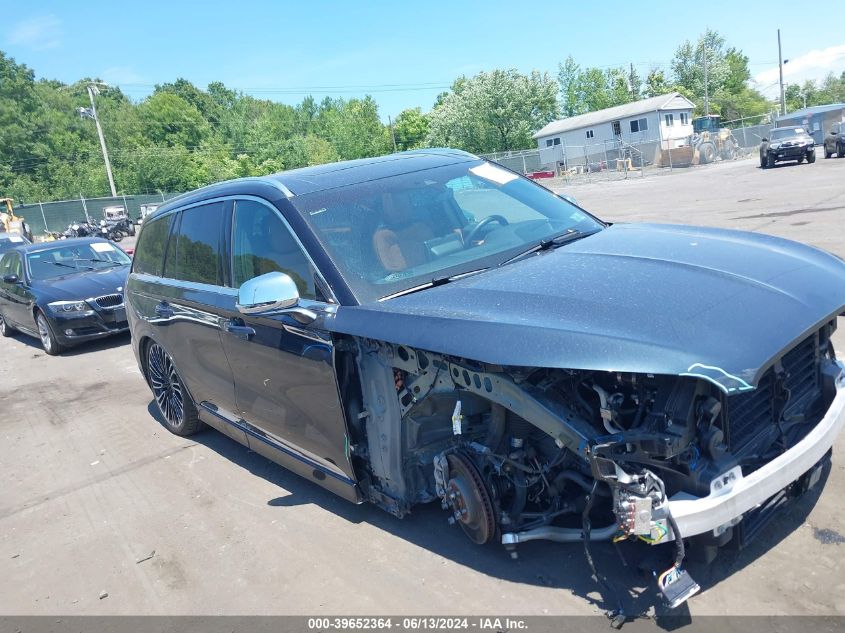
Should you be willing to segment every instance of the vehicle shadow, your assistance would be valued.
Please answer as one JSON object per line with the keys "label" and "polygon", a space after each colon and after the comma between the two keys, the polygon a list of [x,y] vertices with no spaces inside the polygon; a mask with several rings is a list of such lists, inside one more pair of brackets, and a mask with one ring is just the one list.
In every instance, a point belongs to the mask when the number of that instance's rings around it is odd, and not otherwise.
{"label": "vehicle shadow", "polygon": [[765,171],[784,168],[789,167],[794,167],[805,163],[799,163],[792,161],[786,162],[779,162],[770,167],[763,167],[758,165],[757,169]]}
{"label": "vehicle shadow", "polygon": [[[105,350],[126,345],[130,342],[130,335],[128,331],[126,332],[79,344],[64,350],[59,356],[72,357]],[[46,354],[39,339],[17,331],[12,334],[12,339],[43,354]]]}
{"label": "vehicle shadow", "polygon": [[[483,574],[512,582],[557,588],[579,597],[600,611],[615,610],[620,603],[628,619],[651,618],[660,629],[673,630],[690,623],[692,618],[686,604],[674,610],[666,608],[656,587],[654,572],[659,573],[669,567],[674,553],[672,546],[652,547],[638,542],[592,543],[591,552],[598,572],[605,576],[613,592],[606,592],[592,576],[585,558],[583,544],[563,544],[545,541],[534,541],[518,545],[518,559],[513,560],[503,548],[495,544],[480,546],[472,544],[458,527],[448,525],[445,512],[435,503],[415,507],[412,514],[404,519],[398,519],[371,504],[354,505],[338,497],[312,482],[296,475],[215,430],[207,428],[191,438],[253,474],[289,492],[267,500],[267,505],[273,507],[293,507],[312,503],[353,524],[366,523]],[[689,559],[684,565],[704,592],[761,557],[804,523],[824,487],[829,470],[825,471],[819,486],[792,505],[763,530],[749,546],[739,551],[723,549],[715,561],[706,565]],[[150,414],[163,426],[163,421],[153,400],[148,407]]]}

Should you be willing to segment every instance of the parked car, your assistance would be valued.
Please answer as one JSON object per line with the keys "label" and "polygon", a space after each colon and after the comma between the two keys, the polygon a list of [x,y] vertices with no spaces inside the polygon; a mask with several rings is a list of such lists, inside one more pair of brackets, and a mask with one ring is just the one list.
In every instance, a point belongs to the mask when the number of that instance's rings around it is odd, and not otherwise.
{"label": "parked car", "polygon": [[834,154],[840,158],[845,157],[845,123],[834,123],[824,140],[824,158],[831,158]]}
{"label": "parked car", "polygon": [[127,255],[111,242],[97,238],[75,238],[66,240],[19,246],[9,250],[0,259],[0,335],[7,337],[17,330],[40,339],[45,351],[51,355],[58,355],[66,348],[83,342],[126,331],[127,325],[123,295],[131,261]]}
{"label": "parked car", "polygon": [[760,147],[760,162],[761,168],[772,168],[778,162],[795,160],[799,164],[805,160],[809,163],[815,162],[815,152],[814,139],[802,128],[798,127],[772,128],[768,138],[763,138]]}
{"label": "parked car", "polygon": [[0,232],[0,254],[1,254],[12,248],[22,245],[30,244],[32,242],[22,235],[12,233]]}
{"label": "parked car", "polygon": [[352,502],[369,501],[401,518],[417,504],[438,501],[474,544],[499,541],[509,548],[536,538],[560,541],[639,539],[652,544],[675,543],[675,562],[659,580],[670,606],[681,603],[698,588],[681,567],[684,539],[704,558],[731,540],[744,544],[785,503],[818,483],[845,418],[845,365],[836,360],[830,338],[845,307],[845,263],[839,256],[767,235],[697,227],[607,223],[522,176],[459,150],[423,150],[216,184],[170,201],[143,222],[127,288],[127,311],[135,354],[167,429],[188,436],[205,423]]}

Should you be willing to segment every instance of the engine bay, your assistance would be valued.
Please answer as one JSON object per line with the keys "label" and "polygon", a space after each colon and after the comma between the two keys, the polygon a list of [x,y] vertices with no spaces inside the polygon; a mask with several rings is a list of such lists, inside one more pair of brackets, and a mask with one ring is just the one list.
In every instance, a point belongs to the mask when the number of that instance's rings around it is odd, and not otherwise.
{"label": "engine bay", "polygon": [[[350,420],[350,455],[368,499],[397,516],[405,516],[415,504],[439,501],[450,523],[457,525],[476,545],[498,541],[515,555],[516,544],[531,540],[574,542],[636,540],[652,545],[675,542],[676,562],[661,581],[668,602],[681,603],[698,588],[680,567],[685,541],[668,509],[672,496],[706,497],[714,488],[749,473],[794,444],[809,431],[833,397],[823,378],[823,366],[835,358],[828,340],[835,324],[828,324],[796,348],[813,357],[811,380],[803,376],[801,397],[794,400],[788,386],[795,383],[780,359],[768,370],[774,378],[764,384],[772,419],[760,419],[751,443],[747,429],[741,447],[732,439],[731,410],[743,415],[747,394],[730,394],[702,377],[495,366],[368,339],[353,340],[343,347],[348,374],[358,373],[361,392],[346,400],[355,402]],[[696,539],[714,548],[729,542],[740,518]]]}

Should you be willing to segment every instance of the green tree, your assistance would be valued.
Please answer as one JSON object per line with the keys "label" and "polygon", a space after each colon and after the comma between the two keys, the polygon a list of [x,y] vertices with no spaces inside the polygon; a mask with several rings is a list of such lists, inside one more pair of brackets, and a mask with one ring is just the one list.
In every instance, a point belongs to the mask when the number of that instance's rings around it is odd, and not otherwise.
{"label": "green tree", "polygon": [[512,69],[483,72],[469,79],[461,77],[453,83],[452,90],[430,114],[430,128],[427,143],[432,146],[452,146],[474,152],[489,152],[522,149],[533,145],[531,134],[557,116],[557,83],[546,74],[534,72],[527,76]]}
{"label": "green tree", "polygon": [[373,97],[367,96],[362,99],[326,99],[321,105],[318,120],[322,126],[321,135],[331,142],[342,160],[368,157],[388,153],[392,147],[388,130],[382,123],[378,114],[378,107]]}
{"label": "green tree", "polygon": [[174,147],[195,148],[210,136],[210,126],[196,107],[178,95],[168,92],[156,92],[139,105],[139,113],[143,134],[154,144]]}
{"label": "green tree", "polygon": [[410,108],[404,110],[398,115],[393,123],[393,132],[395,136],[397,147],[400,151],[419,148],[424,146],[429,129],[429,120],[427,116],[421,112],[421,108]]}
{"label": "green tree", "polygon": [[666,94],[672,91],[672,87],[666,77],[664,72],[660,69],[652,68],[649,72],[646,78],[644,92],[644,97],[653,97]]}
{"label": "green tree", "polygon": [[693,96],[693,100],[698,104],[703,104],[705,92],[704,69],[705,57],[707,64],[707,87],[709,95],[714,95],[724,84],[730,71],[726,57],[725,40],[718,32],[708,29],[696,42],[686,41],[680,45],[676,51],[672,64],[675,85]]}
{"label": "green tree", "polygon": [[583,106],[580,100],[579,85],[579,80],[581,72],[580,66],[575,61],[570,54],[563,63],[558,65],[558,81],[560,88],[560,107],[562,116],[569,117],[583,113]]}

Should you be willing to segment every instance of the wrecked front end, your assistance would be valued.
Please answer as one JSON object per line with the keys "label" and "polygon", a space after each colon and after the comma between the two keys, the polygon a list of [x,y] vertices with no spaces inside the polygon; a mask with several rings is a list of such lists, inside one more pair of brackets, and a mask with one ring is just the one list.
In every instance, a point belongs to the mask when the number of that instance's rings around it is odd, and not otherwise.
{"label": "wrecked front end", "polygon": [[495,365],[366,338],[346,337],[340,348],[341,377],[357,375],[361,381],[345,381],[345,401],[350,404],[350,453],[366,497],[400,517],[415,504],[437,500],[474,543],[500,542],[511,551],[525,541],[543,539],[564,542],[635,539],[652,545],[675,542],[675,562],[658,580],[670,606],[680,604],[698,588],[680,567],[685,539],[707,558],[731,540],[742,545],[764,525],[779,505],[815,485],[845,418],[845,375],[830,343],[835,317],[773,359],[754,385],[717,376],[703,368],[677,375]]}

